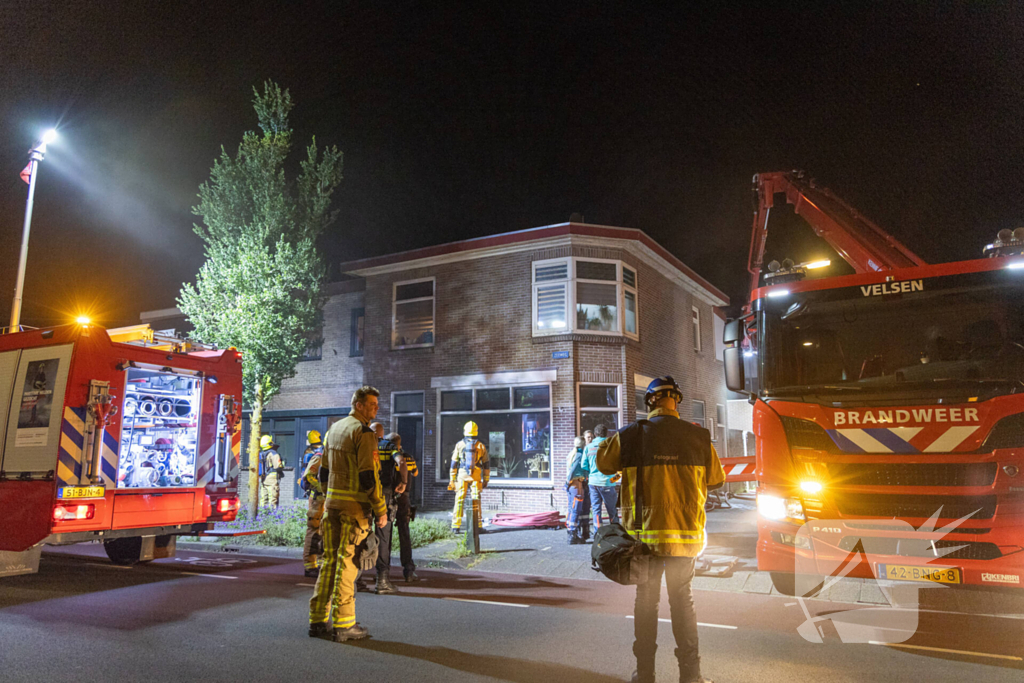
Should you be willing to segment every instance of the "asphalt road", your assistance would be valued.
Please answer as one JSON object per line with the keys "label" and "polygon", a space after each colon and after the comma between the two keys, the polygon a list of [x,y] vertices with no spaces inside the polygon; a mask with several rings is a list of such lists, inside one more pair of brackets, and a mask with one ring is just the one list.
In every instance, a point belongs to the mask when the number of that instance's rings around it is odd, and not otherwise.
{"label": "asphalt road", "polygon": [[[177,558],[126,570],[108,564],[97,546],[78,546],[45,554],[39,575],[0,579],[0,681],[289,681],[293,680],[574,682],[599,683],[627,680],[632,669],[632,589],[603,582],[455,571],[423,571],[424,583],[402,588],[402,596],[359,595],[358,620],[370,628],[372,639],[354,644],[338,644],[307,638],[305,620],[311,588],[297,561],[181,552]],[[971,681],[1020,681],[1024,650],[1024,620],[993,615],[968,615],[937,611],[921,613],[916,635],[898,646],[842,643],[831,623],[823,623],[824,643],[809,643],[796,632],[806,617],[800,606],[774,596],[698,591],[696,595],[705,673],[719,682]],[[664,623],[659,637],[659,681],[676,681],[670,625]],[[851,606],[807,601],[806,606],[811,617]]]}

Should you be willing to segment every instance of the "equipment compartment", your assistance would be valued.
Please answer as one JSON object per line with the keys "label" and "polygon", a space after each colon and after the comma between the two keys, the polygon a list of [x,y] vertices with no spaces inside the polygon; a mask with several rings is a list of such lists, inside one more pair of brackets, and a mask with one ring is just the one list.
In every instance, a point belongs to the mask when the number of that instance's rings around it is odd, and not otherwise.
{"label": "equipment compartment", "polygon": [[128,368],[125,389],[118,480],[118,488],[195,487],[198,432],[202,385],[202,378],[187,373],[139,368]]}

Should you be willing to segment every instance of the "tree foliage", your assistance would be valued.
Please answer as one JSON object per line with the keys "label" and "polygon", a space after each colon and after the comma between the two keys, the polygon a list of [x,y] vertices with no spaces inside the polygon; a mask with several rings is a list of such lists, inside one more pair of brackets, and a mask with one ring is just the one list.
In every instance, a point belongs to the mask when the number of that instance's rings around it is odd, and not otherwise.
{"label": "tree foliage", "polygon": [[287,181],[285,166],[292,147],[293,132],[287,119],[294,104],[288,91],[268,80],[261,93],[254,88],[253,104],[261,132],[246,131],[234,157],[222,148],[208,179],[199,189],[199,202],[192,210],[203,221],[193,227],[204,243],[206,259],[195,284],[185,283],[177,303],[193,325],[197,338],[223,347],[234,346],[242,352],[246,404],[264,404],[279,392],[282,381],[293,375],[297,361],[305,351],[310,332],[319,328],[326,269],[316,247],[316,240],[337,216],[330,209],[332,195],[342,178],[342,153],[335,147],[319,151],[315,139],[306,147],[296,182]]}

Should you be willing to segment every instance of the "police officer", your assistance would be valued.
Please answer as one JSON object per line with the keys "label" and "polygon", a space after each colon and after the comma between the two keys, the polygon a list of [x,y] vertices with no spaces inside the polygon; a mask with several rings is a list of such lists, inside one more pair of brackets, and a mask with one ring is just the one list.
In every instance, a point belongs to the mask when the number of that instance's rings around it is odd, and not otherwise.
{"label": "police officer", "polygon": [[283,477],[284,465],[282,458],[276,450],[279,446],[273,439],[272,435],[262,435],[260,442],[261,451],[259,455],[259,476],[261,484],[260,495],[260,507],[278,507],[280,491],[280,482]]}
{"label": "police officer", "polygon": [[489,484],[490,469],[487,449],[478,439],[478,425],[471,421],[464,424],[464,439],[457,443],[451,461],[449,491],[456,491],[456,498],[453,512],[452,531],[460,534],[464,507],[464,501],[467,490],[471,490],[472,508],[476,522],[480,523],[480,491]]}
{"label": "police officer", "polygon": [[397,516],[395,524],[398,530],[400,550],[400,556],[404,578],[407,583],[416,582],[420,580],[415,571],[416,566],[413,560],[410,530],[410,524],[413,514],[410,497],[411,482],[412,478],[418,476],[418,468],[414,457],[402,450],[401,436],[395,432],[386,436],[396,445],[400,472],[404,472],[403,479],[406,485],[405,490],[396,496],[397,504]]}
{"label": "police officer", "polygon": [[388,510],[388,520],[386,525],[377,529],[378,553],[376,567],[377,577],[375,594],[392,594],[398,592],[390,581],[391,545],[393,526],[397,512],[397,503],[396,496],[405,492],[406,487],[405,478],[400,468],[399,444],[390,435],[378,441],[378,449],[380,460],[380,476],[381,486]]}
{"label": "police officer", "polygon": [[324,507],[325,493],[318,477],[321,463],[323,450],[320,431],[313,430],[307,435],[308,443],[303,459],[302,479],[300,485],[308,497],[307,526],[303,549],[303,557],[305,576],[316,577],[319,572],[319,564],[322,553],[322,538],[319,532]]}
{"label": "police officer", "polygon": [[330,638],[338,642],[368,637],[367,630],[356,622],[354,581],[358,572],[354,559],[356,548],[368,537],[374,518],[378,528],[387,525],[387,511],[378,473],[379,463],[376,438],[368,425],[378,411],[379,392],[372,387],[362,386],[352,395],[350,415],[332,425],[326,436],[319,480],[327,479],[325,509],[321,525],[324,548],[324,560],[310,604],[309,637]]}
{"label": "police officer", "polygon": [[[711,683],[701,675],[696,616],[692,596],[692,585],[696,558],[706,545],[704,506],[709,489],[719,488],[725,482],[725,474],[707,430],[680,419],[676,405],[683,397],[672,376],[662,376],[651,382],[644,396],[649,418],[629,425],[599,444],[595,459],[598,469],[607,476],[622,471],[621,510],[623,527],[646,545],[654,555],[647,581],[637,586],[634,623],[635,639],[633,650],[638,665],[631,681],[642,683],[653,683],[658,629],[658,605],[663,574],[666,578],[681,683]],[[634,515],[634,499],[637,483],[637,466],[642,464],[640,485],[643,519],[637,520]]]}

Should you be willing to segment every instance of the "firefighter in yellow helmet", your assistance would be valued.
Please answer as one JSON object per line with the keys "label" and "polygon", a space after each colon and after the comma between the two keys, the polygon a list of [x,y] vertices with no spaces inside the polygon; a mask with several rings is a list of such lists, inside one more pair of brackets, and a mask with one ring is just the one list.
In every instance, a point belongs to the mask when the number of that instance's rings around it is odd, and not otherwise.
{"label": "firefighter in yellow helmet", "polygon": [[459,533],[461,528],[466,492],[471,489],[473,515],[479,524],[480,517],[480,491],[488,485],[490,474],[489,460],[486,447],[477,439],[479,426],[471,421],[464,424],[464,438],[457,443],[451,461],[449,491],[456,490],[456,499],[453,513],[452,528],[454,532]]}
{"label": "firefighter in yellow helmet", "polygon": [[313,430],[307,434],[308,445],[303,458],[302,478],[299,486],[305,491],[308,498],[307,525],[303,549],[303,557],[305,576],[316,577],[319,572],[319,566],[322,553],[322,538],[319,532],[324,507],[325,491],[318,478],[323,452],[322,439],[319,431]]}
{"label": "firefighter in yellow helmet", "polygon": [[284,463],[276,449],[278,445],[271,435],[262,435],[260,442],[259,466],[260,490],[260,507],[279,507],[280,482],[284,473]]}

